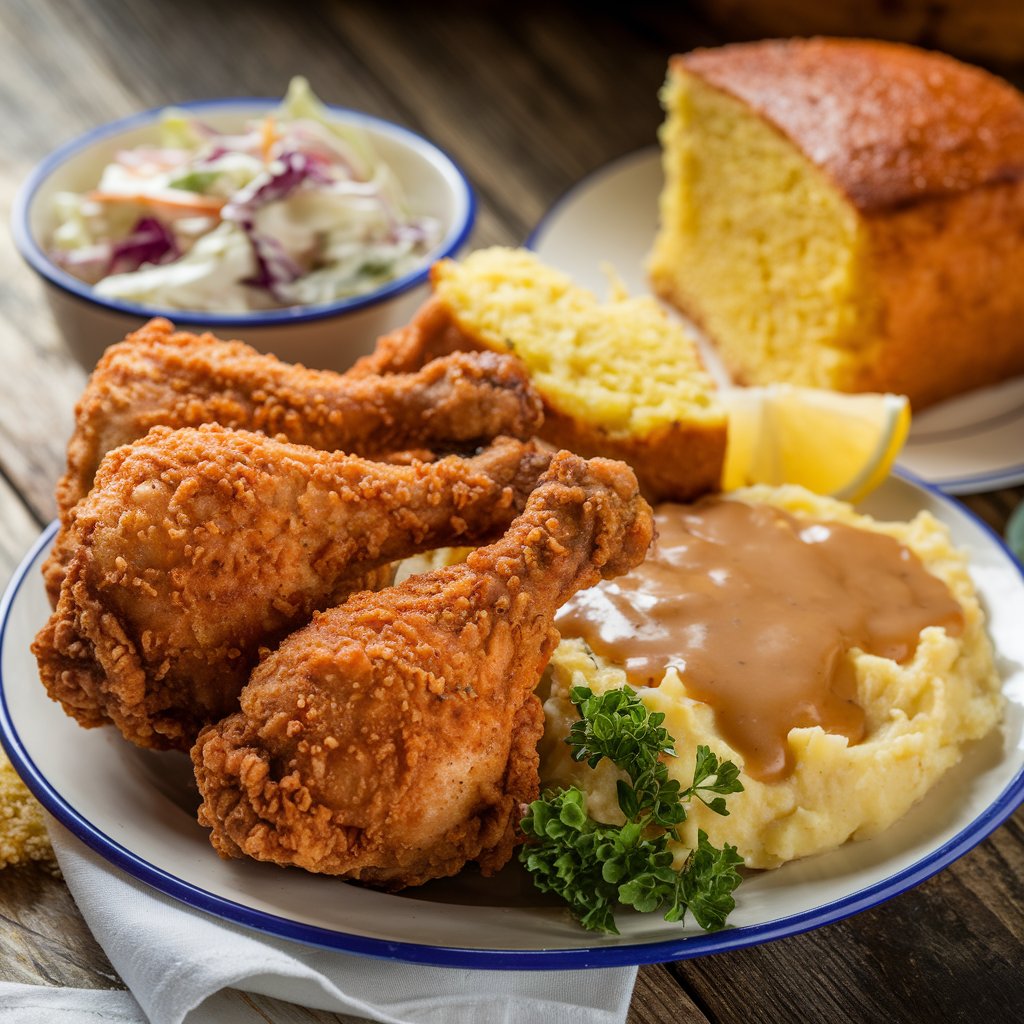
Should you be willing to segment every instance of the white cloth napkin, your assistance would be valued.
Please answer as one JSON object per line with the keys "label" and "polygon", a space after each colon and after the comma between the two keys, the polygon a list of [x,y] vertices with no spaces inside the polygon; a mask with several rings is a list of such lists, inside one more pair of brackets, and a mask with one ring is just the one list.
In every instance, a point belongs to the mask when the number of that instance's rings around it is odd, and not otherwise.
{"label": "white cloth napkin", "polygon": [[275,999],[390,1024],[619,1024],[626,1019],[637,968],[530,972],[447,969],[363,958],[308,947],[256,933],[190,909],[111,866],[51,819],[50,835],[67,884],[91,929],[131,992],[49,988],[29,985],[0,985],[0,1018],[6,1024],[69,1024],[80,1021],[146,1022],[161,1024],[247,1024],[306,1019]]}

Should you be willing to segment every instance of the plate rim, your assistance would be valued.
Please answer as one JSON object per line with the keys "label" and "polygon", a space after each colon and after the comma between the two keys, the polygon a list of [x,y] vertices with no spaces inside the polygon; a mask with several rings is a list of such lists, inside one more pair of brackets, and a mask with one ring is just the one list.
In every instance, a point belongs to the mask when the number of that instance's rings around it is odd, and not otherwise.
{"label": "plate rim", "polygon": [[[988,837],[1024,800],[1024,762],[998,795],[979,815],[942,845],[896,873],[856,891],[803,912],[760,923],[647,943],[627,943],[582,947],[555,947],[532,950],[440,946],[379,938],[324,928],[253,908],[217,894],[159,868],[106,834],[68,803],[35,764],[10,716],[3,666],[0,659],[0,743],[30,791],[53,817],[96,853],[131,876],[187,906],[271,936],[342,953],[430,966],[510,970],[542,970],[622,967],[672,961],[735,950],[795,935],[830,924],[893,899],[943,870]],[[0,600],[0,654],[8,640],[8,627],[14,602],[40,554],[53,537],[59,525],[55,520],[41,532],[13,573]],[[998,533],[974,512],[929,483],[901,470],[892,477],[924,491],[980,527],[1024,585],[1024,571]]]}
{"label": "plate rim", "polygon": [[[559,215],[563,207],[571,203],[577,192],[594,187],[603,179],[623,170],[635,163],[643,163],[649,160],[660,159],[661,147],[657,144],[647,144],[616,156],[592,169],[563,190],[542,214],[523,242],[524,247],[536,252],[549,230],[551,221]],[[946,477],[936,476],[926,481],[930,486],[951,495],[971,494],[1024,484],[1024,460],[986,472]],[[924,479],[897,464],[899,469],[920,482]]]}

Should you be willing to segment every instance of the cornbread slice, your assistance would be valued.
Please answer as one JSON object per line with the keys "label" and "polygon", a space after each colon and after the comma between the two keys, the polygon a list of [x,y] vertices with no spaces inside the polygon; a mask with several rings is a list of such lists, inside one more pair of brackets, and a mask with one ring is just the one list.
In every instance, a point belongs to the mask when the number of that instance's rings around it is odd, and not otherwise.
{"label": "cornbread slice", "polygon": [[793,39],[727,46],[673,57],[662,97],[667,115],[661,134],[665,175],[659,231],[648,264],[654,289],[704,327],[740,383],[784,382],[847,391],[892,391],[907,394],[917,409],[948,396],[1024,372],[1024,121],[1024,97],[998,78],[945,56],[898,44],[840,39]]}
{"label": "cornbread slice", "polygon": [[590,292],[575,285],[568,276],[543,264],[530,251],[495,247],[473,253],[460,263],[445,259],[434,266],[431,275],[436,300],[442,303],[462,338],[476,346],[515,354],[524,362],[545,405],[544,439],[585,456],[601,455],[622,459],[634,468],[648,497],[683,501],[719,487],[726,437],[726,419],[710,377],[704,371],[692,339],[650,297],[618,298],[603,304]]}

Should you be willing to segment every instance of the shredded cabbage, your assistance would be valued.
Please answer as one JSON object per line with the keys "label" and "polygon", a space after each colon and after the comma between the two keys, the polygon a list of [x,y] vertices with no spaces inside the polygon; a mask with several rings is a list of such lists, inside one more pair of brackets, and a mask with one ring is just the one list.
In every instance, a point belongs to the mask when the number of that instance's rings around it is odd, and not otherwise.
{"label": "shredded cabbage", "polygon": [[366,132],[336,120],[301,77],[295,77],[282,103],[265,117],[248,123],[238,134],[219,132],[184,110],[170,108],[162,115],[157,143],[120,151],[103,171],[95,189],[84,193],[59,193],[54,200],[55,226],[50,242],[53,261],[95,288],[97,295],[167,309],[232,313],[299,305],[318,305],[367,293],[415,268],[438,243],[442,226],[435,218],[409,214],[396,175],[377,156]]}

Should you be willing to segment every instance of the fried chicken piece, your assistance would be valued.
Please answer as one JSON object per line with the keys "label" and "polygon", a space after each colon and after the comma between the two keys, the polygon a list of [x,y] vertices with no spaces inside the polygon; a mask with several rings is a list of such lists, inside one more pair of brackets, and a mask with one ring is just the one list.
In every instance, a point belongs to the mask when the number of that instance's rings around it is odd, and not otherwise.
{"label": "fried chicken piece", "polygon": [[454,352],[438,363],[423,359],[411,373],[371,379],[288,364],[238,341],[222,341],[209,334],[176,333],[170,321],[156,318],[109,349],[97,365],[76,408],[76,429],[69,444],[67,472],[58,485],[59,508],[69,509],[88,492],[96,469],[106,452],[145,435],[152,426],[186,427],[210,423],[284,436],[292,442],[369,457],[406,449],[471,450],[499,435],[530,438],[540,424],[539,404],[518,361],[508,357],[481,359],[482,353]]}
{"label": "fried chicken piece", "polygon": [[409,323],[378,338],[373,352],[360,358],[345,375],[351,378],[395,374],[414,373],[430,361],[461,351],[478,350],[478,343],[461,329],[446,303],[436,297],[430,297],[417,311]]}
{"label": "fried chicken piece", "polygon": [[189,749],[201,725],[230,713],[262,647],[309,621],[313,611],[339,602],[371,572],[397,559],[452,543],[473,545],[500,535],[523,505],[551,457],[532,444],[503,438],[475,457],[396,466],[271,439],[259,434],[209,425],[199,428],[154,428],[145,438],[111,452],[102,464],[92,491],[79,505],[73,523],[74,551],[55,612],[33,645],[46,689],[80,724],[91,726],[112,720],[127,738],[145,747]]}
{"label": "fried chicken piece", "polygon": [[635,476],[626,464],[560,452],[502,541],[471,553],[466,563],[410,578],[394,588],[355,595],[288,638],[255,669],[241,696],[241,710],[202,731],[192,752],[202,803],[198,816],[222,857],[248,856],[397,889],[458,872],[469,861],[476,861],[486,875],[500,868],[512,855],[521,803],[535,799],[538,789],[537,743],[543,728],[543,708],[533,691],[558,640],[552,621],[556,610],[578,590],[628,571],[643,559],[653,535],[651,508],[639,495]]}
{"label": "fried chicken piece", "polygon": [[90,489],[97,467],[106,452],[145,435],[152,426],[195,426],[209,422],[258,431],[324,450],[338,450],[374,457],[405,450],[471,450],[500,434],[529,439],[541,423],[540,404],[516,359],[487,353],[457,353],[415,368],[415,372],[384,377],[350,376],[284,363],[236,341],[221,341],[209,334],[175,333],[169,321],[157,318],[109,349],[95,369],[76,408],[76,428],[68,447],[68,469],[56,487],[62,528],[42,573],[53,606],[72,552],[68,532],[73,507]]}

